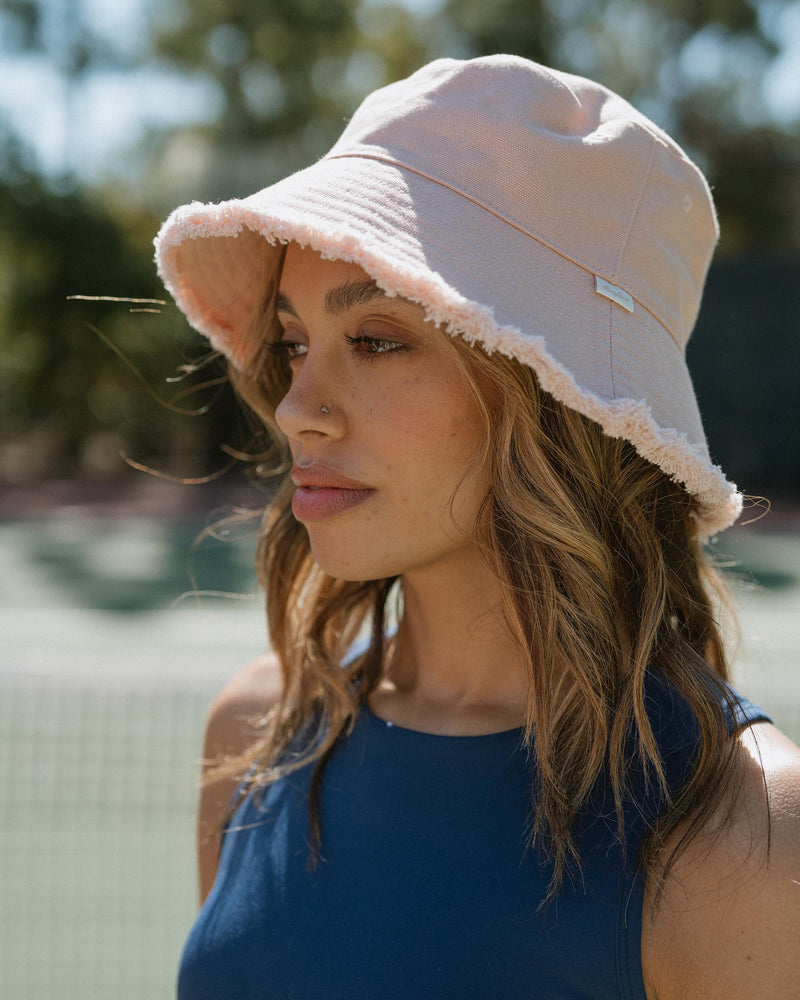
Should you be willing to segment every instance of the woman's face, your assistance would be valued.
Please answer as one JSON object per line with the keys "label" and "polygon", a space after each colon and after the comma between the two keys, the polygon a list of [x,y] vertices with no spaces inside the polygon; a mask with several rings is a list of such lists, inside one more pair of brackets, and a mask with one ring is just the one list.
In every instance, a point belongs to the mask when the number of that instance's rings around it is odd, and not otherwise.
{"label": "woman's face", "polygon": [[276,421],[289,440],[294,463],[293,513],[306,527],[315,559],[325,572],[340,579],[361,580],[384,578],[438,565],[459,568],[461,562],[479,557],[474,540],[479,507],[488,487],[488,475],[479,461],[484,429],[480,410],[446,334],[425,320],[422,308],[401,298],[385,296],[359,266],[339,260],[323,260],[315,251],[288,245],[276,308],[283,331],[281,351],[287,356],[292,374],[291,386],[276,410]]}

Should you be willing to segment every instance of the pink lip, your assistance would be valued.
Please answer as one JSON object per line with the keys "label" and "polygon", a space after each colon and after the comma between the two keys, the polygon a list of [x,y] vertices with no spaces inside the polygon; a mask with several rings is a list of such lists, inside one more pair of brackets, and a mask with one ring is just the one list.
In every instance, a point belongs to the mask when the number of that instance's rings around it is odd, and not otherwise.
{"label": "pink lip", "polygon": [[319,464],[314,464],[304,467],[296,465],[292,468],[290,476],[297,487],[326,488],[334,488],[350,490],[363,490],[368,488],[364,484],[345,476],[332,468]]}
{"label": "pink lip", "polygon": [[291,472],[291,478],[297,487],[292,500],[292,512],[299,521],[306,522],[321,520],[357,506],[374,494],[375,490],[324,466],[314,465],[304,468],[294,466]]}

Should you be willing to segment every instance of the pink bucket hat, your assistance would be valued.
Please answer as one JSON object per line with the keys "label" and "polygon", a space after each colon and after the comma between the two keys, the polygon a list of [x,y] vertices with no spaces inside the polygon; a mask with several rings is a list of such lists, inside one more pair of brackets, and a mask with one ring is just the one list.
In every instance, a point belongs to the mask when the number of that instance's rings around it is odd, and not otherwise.
{"label": "pink bucket hat", "polygon": [[665,133],[616,94],[595,83],[512,56],[498,55],[467,61],[441,59],[366,98],[331,151],[317,163],[245,199],[183,206],[172,213],[156,238],[158,272],[188,320],[238,367],[245,367],[254,352],[253,321],[281,259],[280,245],[293,240],[326,256],[358,263],[389,295],[399,294],[424,306],[427,317],[491,351],[500,351],[534,368],[545,391],[599,423],[607,434],[629,440],[641,455],[660,467],[699,499],[698,532],[704,538],[734,523],[741,509],[742,496],[711,461],[684,354],[698,312],[704,280],[718,234],[714,206],[703,174]]}

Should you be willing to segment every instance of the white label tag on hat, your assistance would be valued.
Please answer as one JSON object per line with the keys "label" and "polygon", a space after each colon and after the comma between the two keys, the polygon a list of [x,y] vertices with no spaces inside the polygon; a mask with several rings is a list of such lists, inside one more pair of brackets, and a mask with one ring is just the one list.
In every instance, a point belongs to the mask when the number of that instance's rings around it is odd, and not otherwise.
{"label": "white label tag on hat", "polygon": [[629,312],[634,312],[634,301],[631,295],[623,289],[610,283],[596,274],[596,292],[613,301]]}

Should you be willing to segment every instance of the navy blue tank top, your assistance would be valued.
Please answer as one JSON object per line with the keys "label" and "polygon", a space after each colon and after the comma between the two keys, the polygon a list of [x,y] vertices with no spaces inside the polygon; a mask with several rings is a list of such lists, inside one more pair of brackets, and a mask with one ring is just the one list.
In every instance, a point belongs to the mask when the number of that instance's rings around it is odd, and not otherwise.
{"label": "navy blue tank top", "polygon": [[[532,782],[531,760],[519,730],[474,737],[441,737],[385,723],[366,709],[360,713],[352,733],[337,746],[325,773],[321,799],[323,858],[314,869],[308,866],[308,767],[278,781],[259,795],[250,794],[239,806],[225,832],[216,881],[185,946],[179,974],[178,1000],[531,1000],[610,1000],[616,998],[646,999],[639,956],[644,885],[635,863],[642,841],[664,807],[662,797],[635,785],[626,809],[626,847],[619,845],[609,789],[601,787],[577,825],[577,843],[583,859],[582,878],[570,880],[549,907],[540,909],[551,874],[547,863],[526,847]],[[684,700],[654,674],[646,685],[648,710],[673,792],[686,780],[696,750],[697,726]],[[762,711],[740,698],[730,729],[768,719]]]}

